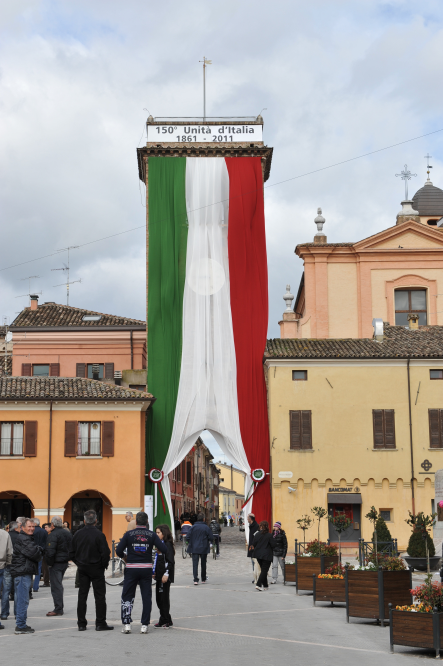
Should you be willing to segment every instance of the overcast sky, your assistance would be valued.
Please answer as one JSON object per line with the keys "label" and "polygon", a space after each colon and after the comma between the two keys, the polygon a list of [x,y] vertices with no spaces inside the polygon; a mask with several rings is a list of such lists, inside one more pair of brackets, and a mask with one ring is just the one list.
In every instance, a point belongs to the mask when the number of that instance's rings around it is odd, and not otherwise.
{"label": "overcast sky", "polygon": [[271,175],[265,189],[270,308],[269,337],[278,337],[286,283],[296,293],[303,266],[293,253],[296,243],[313,240],[317,207],[321,205],[326,221],[324,230],[330,242],[359,240],[394,224],[405,191],[396,175],[406,162],[416,176],[409,187],[412,193],[426,181],[426,152],[431,154],[433,184],[443,188],[443,132],[302,178],[281,182],[353,157],[443,128],[443,5],[437,1],[316,0],[236,1],[151,2],[106,0],[44,1],[0,0],[0,80],[1,148],[0,314],[11,322],[27,302],[28,282],[19,280],[36,274],[31,291],[42,291],[41,301],[67,302],[62,273],[50,272],[66,263],[66,253],[12,268],[7,267],[126,230],[139,229],[71,251],[71,280],[83,280],[71,287],[70,305],[145,320],[145,232],[144,186],[139,183],[135,148],[145,142],[146,109],[155,116],[193,116],[202,114],[202,71],[199,62],[204,55],[212,60],[207,79],[207,114],[211,116],[256,115],[264,108],[264,142],[274,147]]}

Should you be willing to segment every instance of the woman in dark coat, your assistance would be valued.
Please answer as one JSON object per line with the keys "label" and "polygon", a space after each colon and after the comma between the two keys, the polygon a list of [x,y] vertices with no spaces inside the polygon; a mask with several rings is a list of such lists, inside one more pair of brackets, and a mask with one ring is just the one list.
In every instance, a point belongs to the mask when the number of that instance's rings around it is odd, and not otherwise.
{"label": "woman in dark coat", "polygon": [[274,540],[269,531],[269,525],[267,521],[261,521],[259,526],[260,530],[254,537],[252,542],[253,556],[258,562],[261,569],[261,572],[257,582],[256,588],[258,591],[262,591],[268,588],[267,575],[273,559],[273,550],[275,546]]}
{"label": "woman in dark coat", "polygon": [[173,536],[168,525],[164,524],[156,527],[156,534],[164,543],[167,548],[167,553],[163,554],[157,551],[155,558],[153,573],[156,581],[156,600],[160,615],[159,621],[153,626],[157,628],[168,628],[173,626],[172,619],[170,613],[170,585],[174,582],[175,552]]}

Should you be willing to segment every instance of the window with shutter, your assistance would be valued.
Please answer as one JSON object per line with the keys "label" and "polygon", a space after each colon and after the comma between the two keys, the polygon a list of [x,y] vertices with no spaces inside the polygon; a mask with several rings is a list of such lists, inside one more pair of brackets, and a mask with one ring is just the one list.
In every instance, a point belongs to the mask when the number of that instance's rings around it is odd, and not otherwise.
{"label": "window with shutter", "polygon": [[84,363],[77,363],[76,366],[76,377],[83,378],[87,377],[86,376],[86,364]]}
{"label": "window with shutter", "polygon": [[105,363],[105,379],[113,379],[114,377],[114,363]]}
{"label": "window with shutter", "polygon": [[51,363],[50,366],[50,371],[49,375],[55,377],[59,377],[60,375],[60,363]]}
{"label": "window with shutter", "polygon": [[26,421],[25,424],[24,450],[23,452],[24,456],[36,456],[37,450],[37,421]]}
{"label": "window with shutter", "polygon": [[439,409],[429,409],[429,421],[430,443],[430,448],[443,448],[442,433],[442,422],[443,410]]}
{"label": "window with shutter", "polygon": [[189,485],[191,485],[192,481],[192,472],[191,461],[187,461],[186,464],[186,483]]}
{"label": "window with shutter", "polygon": [[290,450],[312,449],[312,419],[310,410],[292,410],[290,413]]}
{"label": "window with shutter", "polygon": [[374,448],[377,449],[396,449],[395,430],[395,410],[382,410],[378,409],[373,411],[373,426]]}
{"label": "window with shutter", "polygon": [[29,363],[22,363],[22,376],[31,376],[32,374],[32,365]]}
{"label": "window with shutter", "polygon": [[395,439],[395,419],[394,410],[384,410],[384,420],[385,448],[395,448],[396,444]]}
{"label": "window with shutter", "polygon": [[102,456],[107,457],[114,456],[114,421],[105,421],[102,425],[102,433],[103,431],[102,440]]}
{"label": "window with shutter", "polygon": [[77,440],[77,421],[65,421],[65,457],[75,457],[77,454],[77,449],[78,445]]}

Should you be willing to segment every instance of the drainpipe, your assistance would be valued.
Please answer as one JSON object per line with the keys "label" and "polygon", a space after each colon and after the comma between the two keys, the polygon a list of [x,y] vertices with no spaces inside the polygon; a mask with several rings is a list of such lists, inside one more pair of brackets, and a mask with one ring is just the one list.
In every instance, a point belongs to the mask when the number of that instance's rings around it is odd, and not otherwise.
{"label": "drainpipe", "polygon": [[48,508],[47,521],[49,524],[51,520],[50,515],[51,493],[51,479],[52,457],[52,418],[53,410],[52,412],[53,404],[52,399],[50,402],[49,423],[49,450],[48,473]]}
{"label": "drainpipe", "polygon": [[410,389],[410,358],[408,358],[407,363],[408,387],[409,418],[410,442],[411,471],[411,483],[412,505],[412,512],[415,516],[415,499],[414,480],[415,476],[414,471],[413,445],[412,424],[411,396]]}
{"label": "drainpipe", "polygon": [[131,370],[133,370],[133,331],[131,328],[130,333],[130,339],[131,357]]}

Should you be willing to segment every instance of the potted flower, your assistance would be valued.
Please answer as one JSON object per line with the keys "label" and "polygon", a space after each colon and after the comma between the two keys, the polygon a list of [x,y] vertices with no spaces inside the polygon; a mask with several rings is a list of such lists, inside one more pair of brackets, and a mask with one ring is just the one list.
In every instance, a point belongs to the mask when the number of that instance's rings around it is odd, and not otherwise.
{"label": "potted flower", "polygon": [[405,521],[412,527],[412,532],[407,549],[408,554],[405,558],[411,571],[416,569],[429,572],[438,568],[440,558],[435,555],[435,547],[432,539],[428,531],[434,524],[436,513],[431,514],[426,516],[422,511],[415,515],[409,513],[410,518]]}
{"label": "potted flower", "polygon": [[295,578],[297,595],[300,590],[309,591],[313,591],[313,574],[318,575],[326,572],[326,569],[338,563],[338,547],[314,540],[306,544],[305,553],[298,556],[296,548],[295,565]]}
{"label": "potted flower", "polygon": [[415,599],[416,604],[398,605],[394,608],[390,603],[390,651],[394,653],[394,645],[402,645],[421,648],[435,649],[437,659],[440,655],[440,651],[443,647],[442,641],[443,637],[443,588],[436,583],[432,583],[432,575],[428,574],[424,584],[410,591]]}
{"label": "potted flower", "polygon": [[402,605],[411,603],[412,599],[411,595],[412,577],[411,571],[407,570],[401,558],[397,557],[388,557],[379,553],[373,553],[365,562],[364,566],[360,566],[353,570],[346,569],[345,576],[346,610],[347,623],[350,617],[374,618],[382,627],[389,614],[388,604]]}
{"label": "potted flower", "polygon": [[[326,569],[325,574],[313,574],[313,604],[315,605],[317,601],[329,601],[332,605],[336,602],[346,602],[345,587],[345,568],[340,562]],[[354,569],[353,565],[346,564],[349,570]]]}

